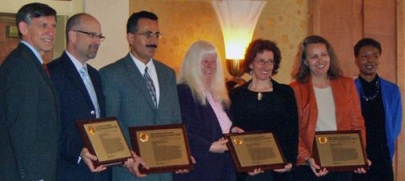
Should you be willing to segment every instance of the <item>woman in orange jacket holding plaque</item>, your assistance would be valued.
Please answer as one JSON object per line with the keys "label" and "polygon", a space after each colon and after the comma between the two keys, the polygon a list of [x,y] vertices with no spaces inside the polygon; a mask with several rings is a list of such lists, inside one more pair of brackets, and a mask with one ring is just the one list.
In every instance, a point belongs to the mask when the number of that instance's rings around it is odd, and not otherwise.
{"label": "woman in orange jacket holding plaque", "polygon": [[[298,167],[294,171],[297,180],[351,180],[353,171],[331,171],[325,168],[321,168],[319,164],[315,161],[313,153],[313,147],[315,132],[322,131],[360,130],[364,147],[365,145],[365,130],[364,121],[361,112],[359,100],[353,80],[344,76],[338,64],[338,60],[329,42],[322,37],[314,35],[306,37],[300,46],[299,61],[299,66],[293,74],[295,81],[290,84],[294,91],[297,103],[299,120],[299,146],[297,162]],[[357,173],[365,173],[364,167],[353,170]]]}

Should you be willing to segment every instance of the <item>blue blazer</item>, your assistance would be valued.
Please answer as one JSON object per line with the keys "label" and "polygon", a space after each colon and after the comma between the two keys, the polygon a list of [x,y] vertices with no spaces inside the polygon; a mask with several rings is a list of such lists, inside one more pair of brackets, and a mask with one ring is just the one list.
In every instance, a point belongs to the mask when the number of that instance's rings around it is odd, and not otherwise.
{"label": "blue blazer", "polygon": [[0,67],[0,180],[8,181],[15,180],[56,180],[57,176],[57,164],[58,142],[60,134],[60,129],[58,99],[56,91],[50,79],[32,50],[22,43],[9,54]]}
{"label": "blue blazer", "polygon": [[221,153],[213,153],[209,151],[211,144],[223,137],[223,133],[215,113],[207,100],[207,105],[201,105],[198,101],[194,99],[190,88],[184,84],[177,85],[181,110],[182,120],[185,125],[189,142],[191,154],[196,160],[196,163],[193,170],[186,174],[177,174],[173,175],[175,181],[187,181],[191,180],[196,181],[232,181],[236,179],[236,171],[231,156],[229,152]]}
{"label": "blue blazer", "polygon": [[[400,90],[398,86],[380,77],[379,77],[378,81],[381,86],[381,92],[385,115],[385,121],[386,137],[389,148],[391,159],[393,159],[395,148],[395,143],[401,131],[402,123],[402,110],[401,95]],[[355,81],[356,87],[361,100],[361,94],[362,87],[361,83],[358,77]]]}
{"label": "blue blazer", "polygon": [[[137,126],[155,125],[178,124],[181,122],[181,118],[176,86],[176,80],[174,70],[156,60],[153,60],[156,70],[160,89],[160,97],[158,109],[156,109],[142,75],[128,53],[125,57],[115,62],[100,69],[100,73],[102,80],[103,89],[106,97],[106,110],[107,116],[117,116],[127,142],[131,145],[128,127]],[[144,178],[138,178],[122,166],[113,166],[113,181],[125,181],[129,180],[134,181],[172,181],[172,173],[149,174]]]}
{"label": "blue blazer", "polygon": [[[52,80],[59,94],[61,113],[62,137],[60,144],[59,171],[60,175],[59,180],[62,181],[78,180],[89,181],[105,181],[110,180],[110,169],[99,173],[92,173],[84,162],[77,163],[82,149],[84,145],[82,137],[78,130],[76,123],[77,120],[88,119],[94,119],[96,118],[94,106],[79,73],[73,63],[65,52],[61,56],[50,63],[48,65]],[[100,113],[101,118],[105,116],[105,99],[102,90],[100,77],[96,69],[95,69],[89,65],[87,65],[89,75],[92,81],[96,93],[101,112]]]}

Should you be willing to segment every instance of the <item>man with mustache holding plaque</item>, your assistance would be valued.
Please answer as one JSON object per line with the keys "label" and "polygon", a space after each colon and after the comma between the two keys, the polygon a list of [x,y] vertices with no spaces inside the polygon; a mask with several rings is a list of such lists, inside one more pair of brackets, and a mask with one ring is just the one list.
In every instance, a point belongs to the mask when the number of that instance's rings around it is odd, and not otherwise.
{"label": "man with mustache holding plaque", "polygon": [[[153,58],[156,51],[161,36],[158,25],[158,17],[153,13],[145,11],[141,11],[132,14],[128,20],[127,25],[127,33],[126,37],[131,51],[123,58],[111,64],[104,67],[99,71],[102,79],[102,84],[106,99],[106,108],[107,116],[116,116],[119,121],[125,137],[128,143],[131,143],[128,127],[156,125],[179,124],[181,121],[181,117],[176,85],[176,79],[174,70]],[[123,166],[113,166],[113,181],[137,180],[148,181],[172,181],[172,173],[145,174],[141,174],[138,169],[139,163],[143,163],[137,155],[132,159],[128,159]]]}

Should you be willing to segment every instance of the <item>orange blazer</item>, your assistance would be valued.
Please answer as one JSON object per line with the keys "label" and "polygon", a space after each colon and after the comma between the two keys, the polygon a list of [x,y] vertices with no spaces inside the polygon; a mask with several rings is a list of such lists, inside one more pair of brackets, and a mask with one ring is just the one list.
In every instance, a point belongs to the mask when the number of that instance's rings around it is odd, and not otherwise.
{"label": "orange blazer", "polygon": [[[312,82],[304,83],[304,84],[293,81],[290,85],[293,89],[296,97],[299,120],[299,148],[298,152],[297,165],[306,164],[306,160],[308,157],[312,157],[312,151],[317,122],[318,112],[316,100]],[[333,96],[335,104],[337,130],[361,130],[363,145],[366,144],[364,120],[361,113],[361,106],[355,85],[352,79],[345,77],[341,77],[330,81]]]}

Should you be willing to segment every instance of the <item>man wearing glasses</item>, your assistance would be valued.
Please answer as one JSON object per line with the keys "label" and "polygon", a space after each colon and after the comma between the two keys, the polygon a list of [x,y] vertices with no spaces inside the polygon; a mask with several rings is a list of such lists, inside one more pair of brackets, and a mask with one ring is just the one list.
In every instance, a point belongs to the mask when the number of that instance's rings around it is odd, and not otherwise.
{"label": "man wearing glasses", "polygon": [[[158,24],[158,17],[151,12],[141,11],[131,15],[127,23],[127,40],[131,51],[123,58],[101,69],[100,72],[102,78],[103,88],[106,98],[107,116],[117,116],[125,136],[128,143],[130,143],[130,139],[128,127],[137,126],[158,125],[175,124],[181,122],[181,118],[177,94],[175,73],[174,70],[153,58],[158,46],[160,36]],[[171,173],[167,173],[143,175],[139,173],[138,168],[140,161],[139,157],[135,156],[133,159],[129,159],[125,162],[124,167],[120,166],[113,167],[113,181],[139,180],[146,181],[172,181]]]}
{"label": "man wearing glasses", "polygon": [[76,120],[93,119],[105,117],[105,103],[104,96],[101,85],[101,80],[97,70],[87,64],[87,61],[96,57],[100,44],[105,38],[101,32],[101,27],[99,21],[89,14],[81,13],[73,16],[67,21],[66,30],[67,47],[60,57],[48,64],[51,78],[59,94],[59,98],[61,110],[61,122],[62,134],[60,146],[59,163],[59,181],[106,181],[110,180],[111,171],[102,166],[95,167],[91,161],[97,159],[97,157],[89,153],[89,149],[85,148],[81,135],[76,126]]}

